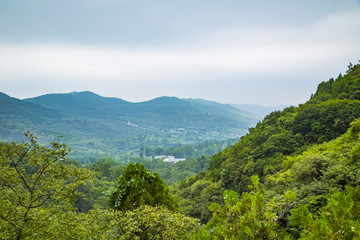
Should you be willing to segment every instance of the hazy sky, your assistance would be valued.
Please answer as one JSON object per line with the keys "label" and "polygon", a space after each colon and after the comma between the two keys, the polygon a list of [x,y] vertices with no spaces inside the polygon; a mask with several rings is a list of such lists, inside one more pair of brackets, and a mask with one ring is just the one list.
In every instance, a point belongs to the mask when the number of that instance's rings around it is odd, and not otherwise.
{"label": "hazy sky", "polygon": [[0,0],[0,91],[18,98],[32,97],[44,94],[90,90],[103,96],[116,97],[135,102],[147,100],[161,96],[175,96],[181,98],[200,98],[226,103],[253,103],[265,105],[296,104],[305,102],[316,89],[317,84],[346,71],[348,62],[357,63],[360,58],[360,0],[166,0]]}

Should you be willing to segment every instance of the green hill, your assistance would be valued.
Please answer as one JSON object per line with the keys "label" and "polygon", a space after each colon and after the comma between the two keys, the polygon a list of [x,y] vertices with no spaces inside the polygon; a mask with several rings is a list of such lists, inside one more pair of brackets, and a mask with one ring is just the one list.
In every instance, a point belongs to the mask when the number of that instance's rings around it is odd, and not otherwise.
{"label": "green hill", "polygon": [[121,99],[103,97],[91,92],[75,92],[64,94],[49,94],[29,99],[21,100],[9,97],[5,94],[0,95],[1,116],[0,141],[23,140],[23,132],[30,131],[36,134],[41,142],[46,142],[60,135],[64,137],[67,144],[73,149],[72,156],[82,159],[91,157],[111,156],[118,158],[122,155],[127,154],[131,156],[139,153],[139,145],[146,144],[153,147],[158,146],[165,147],[177,144],[193,144],[208,140],[220,140],[234,138],[244,134],[250,126],[254,126],[258,119],[254,116],[238,110],[228,105],[205,101],[184,100],[173,97],[161,97],[146,102],[134,103],[128,102]]}
{"label": "green hill", "polygon": [[[322,155],[322,149],[330,149],[333,144],[326,145],[326,143],[340,137],[347,132],[353,121],[360,118],[360,101],[358,96],[360,83],[360,65],[350,65],[346,75],[319,84],[317,91],[309,101],[296,107],[291,107],[270,114],[253,128],[249,128],[249,133],[241,138],[239,142],[233,146],[212,157],[208,171],[199,174],[176,185],[174,190],[181,199],[182,208],[186,214],[202,219],[206,223],[212,216],[208,209],[209,205],[214,202],[223,203],[223,190],[233,190],[240,194],[250,191],[251,177],[257,175],[262,183],[268,183],[266,190],[267,200],[270,201],[270,197],[278,197],[291,188],[291,181],[297,181],[293,184],[309,184],[308,180],[314,183],[319,189],[310,194],[304,195],[305,190],[296,190],[303,202],[311,202],[315,211],[326,204],[326,196],[333,190],[343,189],[348,185],[355,186],[360,183],[358,178],[347,177],[343,176],[339,169],[338,176],[336,170],[332,169],[332,178],[339,180],[335,188],[320,187],[316,182],[330,164],[320,156],[310,160],[302,160],[302,168],[310,173],[299,174],[297,178],[292,178],[300,165],[300,160],[305,153],[316,147],[317,154]],[[346,146],[341,144],[348,144],[350,140],[342,140],[340,146],[336,148],[343,148],[340,152],[332,151],[334,161],[341,157],[346,159],[351,158],[346,151]],[[358,139],[353,137],[351,147],[348,151],[358,151]],[[294,171],[290,174],[287,170],[291,165]],[[343,169],[350,167],[344,163]],[[354,165],[354,169],[358,169],[358,165]],[[286,225],[287,219],[283,219]],[[323,182],[330,181],[330,178]],[[314,197],[308,198],[311,194]],[[328,155],[323,158],[328,159]]]}
{"label": "green hill", "polygon": [[120,121],[124,123],[130,122],[142,128],[158,130],[164,130],[167,128],[190,128],[202,131],[221,131],[228,132],[235,130],[239,135],[243,133],[259,119],[255,116],[238,110],[229,105],[206,101],[184,100],[173,97],[161,97],[149,101],[137,103],[132,103],[119,99],[102,97],[90,92],[76,92],[68,94],[50,94],[30,99],[25,99],[26,101],[38,104],[42,106],[63,112],[73,117],[87,119],[91,118],[101,123],[103,119],[106,123],[108,119]]}
{"label": "green hill", "polygon": [[112,98],[108,98],[102,97],[91,92],[71,92],[73,93],[61,94],[48,94],[33,98],[27,99],[24,101],[30,102],[65,113],[72,114],[76,116],[81,116],[85,114],[89,114],[100,115],[104,113],[108,113],[115,109],[119,110],[123,109],[132,104],[121,99]]}
{"label": "green hill", "polygon": [[40,125],[43,131],[50,135],[52,132],[55,133],[54,129],[57,128],[56,124],[60,124],[69,119],[66,116],[54,110],[49,109],[32,103],[23,101],[15,98],[9,97],[8,95],[1,93],[0,96],[0,132],[1,140],[20,140],[24,139],[23,133],[30,130],[35,130],[35,125]]}

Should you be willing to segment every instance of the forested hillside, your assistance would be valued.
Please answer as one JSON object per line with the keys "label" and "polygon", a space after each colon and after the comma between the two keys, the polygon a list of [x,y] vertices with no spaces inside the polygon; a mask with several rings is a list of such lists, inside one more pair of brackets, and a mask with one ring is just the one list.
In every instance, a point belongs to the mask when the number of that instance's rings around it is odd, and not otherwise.
{"label": "forested hillside", "polygon": [[[315,234],[320,226],[315,226],[309,221],[305,223],[295,219],[292,213],[298,213],[296,209],[298,205],[308,210],[307,214],[312,214],[311,219],[319,224],[323,224],[324,219],[317,219],[316,214],[325,212],[332,200],[331,193],[340,198],[339,194],[347,189],[346,196],[341,196],[351,203],[346,211],[352,211],[351,223],[354,227],[354,231],[348,229],[346,239],[353,237],[359,237],[359,224],[357,216],[359,196],[359,158],[359,125],[360,111],[360,65],[349,65],[346,75],[321,83],[316,92],[308,102],[297,107],[291,107],[284,110],[271,113],[260,123],[249,131],[238,143],[216,155],[211,159],[208,171],[177,183],[174,188],[174,192],[181,200],[181,205],[184,213],[200,219],[204,223],[208,222],[206,234],[210,234],[216,229],[216,234],[219,238],[233,236],[241,239],[256,236],[261,239],[268,233],[271,240],[280,236],[302,237],[306,238],[306,234]],[[255,212],[249,204],[261,204],[261,212]],[[335,229],[326,229],[329,238],[334,237]],[[250,226],[250,219],[244,219],[247,214],[252,214],[254,225]],[[224,204],[230,204],[219,210],[223,203],[223,199],[231,198]],[[213,215],[208,207],[215,202],[220,205],[212,207]],[[257,225],[257,221],[266,222],[268,226]],[[228,192],[223,196],[224,190],[233,190],[232,195]],[[254,194],[257,198],[251,197],[248,192]],[[243,197],[237,200],[236,194]],[[286,203],[287,198],[291,198],[290,202]],[[229,226],[232,231],[226,232]],[[274,202],[281,205],[275,207]]]}
{"label": "forested hillside", "polygon": [[[0,148],[1,163],[0,168],[0,236],[4,239],[360,239],[360,65],[350,65],[345,75],[319,84],[318,89],[306,103],[269,114],[234,145],[209,158],[199,158],[186,162],[165,166],[156,161],[137,160],[126,166],[107,158],[84,166],[75,160],[66,159],[68,148],[59,140],[52,143],[49,148],[40,146],[32,134],[26,133],[29,143],[1,143]],[[182,172],[192,167],[197,168],[198,174],[179,181],[169,188],[156,172],[160,166],[161,174]]]}

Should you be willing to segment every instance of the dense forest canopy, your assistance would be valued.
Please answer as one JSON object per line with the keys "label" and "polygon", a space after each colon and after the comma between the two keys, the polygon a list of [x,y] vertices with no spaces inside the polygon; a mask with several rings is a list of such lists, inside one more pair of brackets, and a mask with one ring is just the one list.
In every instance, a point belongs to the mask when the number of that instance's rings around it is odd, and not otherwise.
{"label": "dense forest canopy", "polygon": [[[33,135],[27,134],[30,143],[1,143],[0,154],[0,236],[4,239],[360,239],[360,64],[350,64],[345,75],[320,83],[317,90],[306,103],[269,114],[234,145],[211,157],[196,157],[190,161],[167,165],[159,160],[136,159],[127,167],[108,158],[84,165],[66,158],[68,149],[60,140],[47,147],[40,146]],[[164,177],[167,172],[178,173],[176,178],[166,177],[172,185],[169,189],[156,172],[158,168]],[[187,171],[186,178],[182,178],[180,172]]]}

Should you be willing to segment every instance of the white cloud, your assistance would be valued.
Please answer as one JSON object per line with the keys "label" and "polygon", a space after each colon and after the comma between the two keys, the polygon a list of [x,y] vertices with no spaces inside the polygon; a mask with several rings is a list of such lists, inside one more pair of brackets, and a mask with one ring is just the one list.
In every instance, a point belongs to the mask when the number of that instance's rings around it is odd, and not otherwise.
{"label": "white cloud", "polygon": [[[90,46],[51,44],[0,44],[0,83],[7,86],[14,85],[20,79],[31,81],[36,85],[40,86],[37,80],[45,79],[50,84],[62,78],[64,84],[77,87],[85,83],[92,86],[109,84],[112,88],[122,85],[146,84],[147,87],[154,86],[150,91],[155,91],[162,84],[190,84],[194,86],[211,81],[214,89],[228,82],[244,85],[249,80],[262,82],[264,79],[248,78],[253,75],[272,76],[269,80],[273,81],[275,76],[289,76],[293,74],[300,74],[302,79],[306,79],[317,71],[329,75],[329,68],[344,69],[344,63],[360,58],[360,31],[360,12],[358,9],[337,15],[331,16],[315,23],[304,26],[293,26],[279,25],[265,28],[261,27],[255,28],[234,27],[204,37],[196,42],[180,45],[139,47],[135,48]],[[316,79],[317,83],[327,79]]]}

